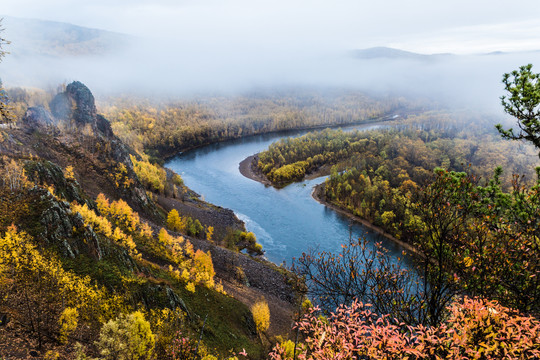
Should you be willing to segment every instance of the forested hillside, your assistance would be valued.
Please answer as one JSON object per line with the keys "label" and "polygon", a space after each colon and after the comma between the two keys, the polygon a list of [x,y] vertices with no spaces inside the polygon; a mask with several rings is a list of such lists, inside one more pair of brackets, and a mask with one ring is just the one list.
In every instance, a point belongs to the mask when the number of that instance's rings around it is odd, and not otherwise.
{"label": "forested hillside", "polygon": [[151,163],[116,137],[107,119],[97,114],[92,93],[81,83],[74,81],[45,106],[30,107],[18,122],[3,125],[0,131],[1,174],[0,181],[0,252],[1,304],[0,355],[7,358],[24,358],[35,355],[46,358],[142,358],[176,359],[226,357],[247,350],[252,358],[264,358],[266,344],[262,343],[257,332],[264,332],[268,337],[287,333],[288,327],[256,327],[257,315],[250,308],[258,299],[263,304],[271,303],[269,316],[279,323],[290,321],[295,296],[286,271],[261,260],[257,261],[238,252],[245,248],[251,253],[261,253],[261,247],[232,212],[206,203],[184,185],[180,176]]}
{"label": "forested hillside", "polygon": [[[434,181],[433,169],[439,167],[449,171],[467,172],[479,184],[487,184],[497,166],[510,170],[498,174],[498,180],[504,190],[511,190],[513,181],[518,180],[521,185],[531,185],[535,183],[536,173],[533,167],[540,164],[533,146],[504,141],[493,131],[486,128],[488,122],[474,121],[469,118],[458,119],[452,126],[446,113],[426,113],[419,116],[412,116],[396,125],[385,129],[363,132],[356,131],[326,130],[292,139],[288,138],[270,146],[268,150],[259,154],[255,166],[278,187],[303,179],[308,174],[330,174],[321,193],[323,198],[384,229],[397,238],[406,238],[412,235],[406,235],[412,215],[405,205],[405,197]],[[519,178],[514,178],[512,174],[520,174]]]}
{"label": "forested hillside", "polygon": [[[344,348],[360,346],[373,358],[399,358],[403,352],[419,357],[422,350],[457,356],[465,349],[483,348],[465,332],[456,333],[462,343],[451,348],[443,337],[464,326],[483,326],[488,321],[495,321],[501,329],[485,331],[482,339],[496,337],[508,352],[517,356],[534,356],[538,335],[538,313],[538,196],[533,167],[538,158],[534,148],[498,139],[496,131],[485,130],[483,119],[434,111],[404,116],[388,127],[369,132],[322,131],[272,145],[267,153],[260,153],[257,166],[280,186],[311,173],[331,173],[319,197],[384,228],[387,232],[413,245],[424,260],[418,262],[428,287],[385,255],[384,251],[369,254],[361,242],[351,241],[340,254],[308,252],[295,265],[296,274],[305,279],[311,299],[329,309],[343,303],[346,308],[322,324],[308,301],[295,316],[305,316],[298,326],[304,337],[286,338],[265,337],[261,344],[257,334],[275,335],[284,328],[266,330],[277,317],[293,319],[291,278],[237,254],[238,249],[260,254],[261,248],[233,214],[203,202],[183,184],[181,177],[149,161],[145,152],[157,149],[140,134],[129,142],[138,150],[132,150],[116,137],[113,128],[122,129],[122,121],[112,126],[95,110],[90,92],[81,83],[72,83],[54,97],[40,90],[12,89],[11,114],[21,114],[18,121],[2,128],[3,179],[2,212],[2,234],[5,253],[2,273],[7,282],[2,291],[6,297],[2,309],[7,324],[2,334],[6,344],[26,344],[1,348],[4,353],[22,357],[34,352],[63,358],[107,355],[123,342],[117,332],[135,336],[129,328],[136,325],[148,329],[133,339],[141,346],[130,355],[136,358],[225,358],[231,349],[239,355],[244,347],[250,358],[265,358],[268,341],[280,343],[269,356],[276,358],[293,358],[295,343],[298,354],[324,359],[351,355]],[[234,299],[236,286],[250,283],[253,300],[241,303]],[[367,336],[361,344],[346,337],[367,331],[376,320],[382,335]],[[207,126],[194,112],[184,116],[194,129]],[[520,179],[494,169],[500,165],[525,174]],[[501,305],[480,300],[459,300],[463,294],[497,300]],[[394,316],[402,326],[390,320],[381,323],[375,313]],[[501,339],[507,332],[520,334],[522,342]],[[489,305],[501,316],[493,319],[482,310]],[[369,301],[373,314],[353,299]],[[249,310],[260,296],[266,296],[269,308],[263,302]],[[333,322],[349,327],[330,332]],[[363,315],[356,321],[346,314],[351,311]],[[24,111],[25,104],[46,104]],[[279,291],[268,278],[281,280]],[[412,340],[406,326],[416,326]],[[22,300],[14,289],[26,289]],[[499,354],[493,343],[489,343],[491,353]],[[26,336],[14,336],[14,331],[24,331]],[[366,268],[366,260],[379,265]],[[432,346],[417,347],[428,341]],[[338,345],[323,345],[335,340]],[[214,246],[226,246],[234,252]]]}
{"label": "forested hillside", "polygon": [[[212,143],[253,135],[299,129],[305,129],[361,123],[376,120],[388,120],[396,116],[401,116],[423,108],[426,104],[397,97],[371,97],[359,91],[297,89],[286,91],[268,91],[252,92],[245,95],[205,96],[191,100],[152,100],[135,97],[108,97],[98,100],[98,108],[110,122],[115,133],[126,144],[141,154],[146,153],[154,160],[158,161],[184,150]],[[7,92],[15,119],[21,119],[28,106],[45,105],[54,97],[53,92],[29,88],[9,88]]]}

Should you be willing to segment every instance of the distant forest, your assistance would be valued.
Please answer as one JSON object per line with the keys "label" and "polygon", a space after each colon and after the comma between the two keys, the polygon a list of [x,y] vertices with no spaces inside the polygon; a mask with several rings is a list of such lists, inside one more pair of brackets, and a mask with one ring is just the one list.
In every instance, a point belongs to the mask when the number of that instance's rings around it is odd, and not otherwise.
{"label": "distant forest", "polygon": [[330,175],[324,187],[324,196],[339,206],[385,229],[395,236],[401,237],[404,229],[399,223],[405,215],[402,208],[396,204],[397,193],[405,194],[411,190],[426,186],[434,179],[433,169],[438,167],[450,171],[466,172],[477,179],[480,184],[485,184],[492,176],[497,165],[506,170],[499,177],[503,189],[509,190],[516,179],[512,174],[519,174],[519,183],[531,185],[536,181],[535,165],[540,165],[537,155],[532,145],[506,141],[500,138],[488,120],[468,114],[453,114],[446,112],[426,112],[420,115],[411,116],[395,125],[372,131],[356,131],[328,130],[313,132],[298,138],[287,138],[273,144],[265,151],[259,154],[257,168],[276,186],[281,187],[295,181],[300,181],[308,174]]}

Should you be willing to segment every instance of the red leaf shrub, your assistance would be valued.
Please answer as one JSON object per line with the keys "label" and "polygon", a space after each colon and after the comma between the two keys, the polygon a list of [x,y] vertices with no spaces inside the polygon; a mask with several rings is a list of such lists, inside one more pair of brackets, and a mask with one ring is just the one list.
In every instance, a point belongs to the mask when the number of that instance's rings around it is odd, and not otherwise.
{"label": "red leaf shrub", "polygon": [[[540,322],[535,318],[523,316],[516,311],[502,306],[496,302],[466,297],[453,303],[449,308],[448,318],[440,326],[428,328],[422,325],[411,327],[385,316],[379,316],[369,310],[370,305],[355,302],[350,306],[341,306],[327,319],[318,315],[318,308],[313,309],[296,325],[304,336],[304,343],[297,345],[300,352],[297,359],[388,359],[527,359],[540,358]],[[269,358],[276,360],[290,359],[291,351],[287,352],[284,345],[277,344]]]}

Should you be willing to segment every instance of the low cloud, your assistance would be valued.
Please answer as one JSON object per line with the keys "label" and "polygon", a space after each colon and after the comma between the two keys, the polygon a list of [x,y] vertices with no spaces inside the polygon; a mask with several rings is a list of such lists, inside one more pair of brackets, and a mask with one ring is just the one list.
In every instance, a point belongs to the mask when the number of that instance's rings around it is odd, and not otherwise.
{"label": "low cloud", "polygon": [[[460,0],[469,12],[460,16],[447,6],[416,0],[407,7],[400,1],[393,6],[368,5],[342,0],[330,5],[324,1],[262,2],[255,3],[239,0],[225,3],[217,1],[157,1],[138,0],[127,7],[120,1],[96,1],[82,5],[77,12],[71,11],[67,0],[58,0],[45,3],[28,0],[8,0],[3,10],[19,15],[42,10],[41,15],[58,20],[72,19],[74,24],[84,14],[86,18],[84,25],[91,25],[132,34],[126,40],[116,39],[111,51],[96,52],[92,55],[31,53],[34,47],[12,34],[13,42],[8,49],[11,53],[0,64],[0,74],[5,84],[47,87],[74,80],[84,81],[94,92],[102,94],[131,92],[147,95],[181,96],[204,92],[241,92],[263,87],[271,88],[289,86],[347,87],[368,91],[430,97],[439,101],[462,105],[500,109],[499,98],[502,94],[501,75],[528,63],[538,64],[535,70],[540,73],[540,53],[532,51],[540,38],[540,21],[533,18],[516,19],[488,5],[493,2],[483,1],[473,4]],[[350,55],[351,50],[386,45],[427,54],[447,52],[461,53],[463,55],[424,60],[405,58],[356,59]],[[540,9],[540,3],[522,0],[519,4],[529,6],[528,14]],[[509,54],[480,55],[494,50],[513,51]],[[4,21],[6,29],[3,35],[10,37],[9,18]],[[73,29],[67,31],[67,39],[79,33]]]}

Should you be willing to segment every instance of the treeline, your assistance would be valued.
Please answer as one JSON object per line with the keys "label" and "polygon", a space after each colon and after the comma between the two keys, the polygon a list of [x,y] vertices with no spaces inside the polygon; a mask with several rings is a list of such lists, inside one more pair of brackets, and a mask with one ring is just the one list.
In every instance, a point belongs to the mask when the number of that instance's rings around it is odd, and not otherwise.
{"label": "treeline", "polygon": [[[492,159],[500,159],[499,164],[503,164],[503,168],[525,171],[519,180],[521,184],[531,185],[535,176],[531,162],[532,148],[529,153],[518,152],[515,144],[501,141],[481,142],[477,139],[453,139],[432,137],[432,141],[426,143],[420,138],[393,134],[389,132],[379,138],[375,136],[363,150],[339,165],[342,171],[338,171],[338,167],[334,168],[324,187],[324,195],[327,200],[383,228],[388,232],[398,238],[408,238],[407,231],[412,215],[404,205],[406,198],[412,194],[419,188],[428,185],[433,179],[433,169],[439,167],[443,169],[469,173],[476,178],[479,184],[485,184],[491,177],[497,165]],[[510,190],[515,179],[510,171],[498,175],[502,189]]]}
{"label": "treeline", "polygon": [[303,90],[302,91],[277,93],[253,93],[245,96],[213,97],[182,101],[144,101],[140,99],[120,98],[107,98],[102,101],[101,110],[112,123],[115,134],[138,151],[145,150],[153,155],[169,155],[181,150],[238,137],[285,130],[356,123],[379,118],[410,106],[403,98],[388,98],[376,99],[359,92],[348,91],[322,92]]}
{"label": "treeline", "polygon": [[[332,165],[336,165],[330,186],[333,190],[328,193],[333,200],[351,200],[349,196],[352,190],[350,182],[345,184],[346,179],[363,182],[359,175],[370,177],[370,181],[386,180],[393,189],[399,187],[406,181],[409,186],[423,185],[429,180],[433,169],[438,166],[446,169],[458,171],[468,171],[484,179],[490,178],[495,167],[499,165],[525,176],[525,180],[530,183],[534,181],[533,165],[537,160],[535,152],[531,146],[501,140],[494,131],[486,130],[485,122],[465,126],[465,119],[451,118],[447,113],[425,113],[418,116],[411,116],[399,125],[372,131],[358,131],[326,130],[319,132],[313,132],[301,137],[283,139],[269,146],[268,150],[259,153],[257,166],[269,180],[278,186],[284,186],[292,182],[303,179],[305,175],[316,172],[323,168],[328,174]],[[503,175],[503,182],[508,189],[512,178],[511,172]],[[340,183],[339,192],[336,186]]]}
{"label": "treeline", "polygon": [[[418,116],[398,128],[385,128],[368,132],[332,130],[311,133],[301,137],[284,139],[271,145],[268,150],[259,154],[258,167],[271,181],[280,186],[302,179],[306,174],[322,170],[331,172],[317,196],[382,228],[388,233],[412,245],[420,256],[420,273],[429,283],[404,299],[388,299],[371,285],[380,284],[381,277],[394,279],[396,289],[410,286],[411,280],[404,277],[406,273],[389,266],[384,277],[380,256],[372,261],[380,266],[372,273],[364,267],[370,256],[364,248],[360,254],[350,255],[351,248],[359,248],[354,243],[338,257],[333,254],[308,254],[299,259],[297,268],[317,295],[317,300],[331,308],[351,301],[347,294],[367,296],[366,301],[408,323],[438,324],[453,296],[465,293],[499,301],[506,306],[531,314],[539,315],[540,282],[537,278],[540,274],[538,231],[540,215],[539,178],[533,167],[539,163],[533,146],[500,140],[495,133],[478,126],[444,120],[447,114],[425,114],[423,123]],[[392,307],[388,308],[389,300],[396,301]],[[388,288],[390,281],[385,281],[383,288]],[[512,171],[524,174],[513,176]]]}
{"label": "treeline", "polygon": [[[147,153],[154,159],[171,155],[179,151],[224,140],[246,136],[286,130],[353,124],[394,115],[407,113],[423,108],[426,104],[399,97],[371,97],[359,91],[335,90],[316,90],[299,89],[286,91],[262,91],[236,96],[211,96],[182,100],[152,100],[133,97],[105,97],[98,102],[99,110],[111,123],[114,133],[139,154]],[[50,100],[65,86],[61,86],[57,89],[11,88],[6,90],[13,121],[17,121],[23,117],[28,107],[41,105],[48,109]]]}
{"label": "treeline", "polygon": [[[283,139],[269,146],[268,150],[260,153],[257,166],[276,186],[283,186],[303,179],[306,175],[323,169],[331,174],[324,184],[322,196],[328,201],[378,226],[399,239],[411,238],[409,226],[413,215],[407,207],[408,198],[418,189],[429,184],[434,178],[433,169],[439,168],[472,174],[477,178],[479,183],[487,183],[498,165],[522,174],[519,180],[523,184],[534,184],[536,174],[532,170],[538,161],[532,147],[499,139],[496,134],[483,131],[466,131],[457,127],[437,130],[429,128],[436,126],[436,120],[421,130],[416,125],[399,130],[392,128],[364,132],[360,131],[325,130],[311,133],[301,137]],[[510,190],[514,179],[511,171],[497,175],[503,189]]]}

